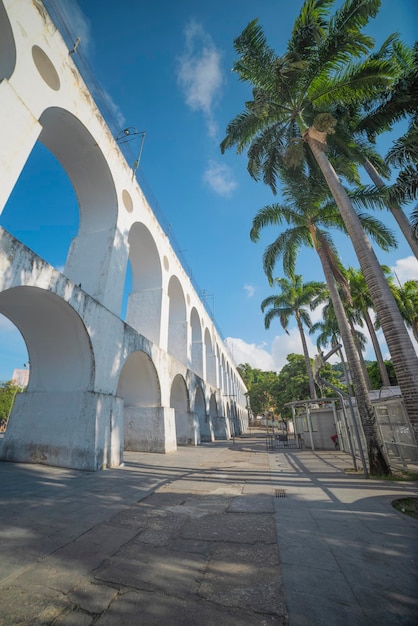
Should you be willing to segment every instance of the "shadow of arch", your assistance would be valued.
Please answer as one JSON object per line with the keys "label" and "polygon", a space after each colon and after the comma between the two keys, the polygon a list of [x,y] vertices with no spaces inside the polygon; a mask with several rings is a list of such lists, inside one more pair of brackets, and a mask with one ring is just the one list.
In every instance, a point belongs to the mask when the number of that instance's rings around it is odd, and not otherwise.
{"label": "shadow of arch", "polygon": [[129,245],[129,256],[132,278],[132,291],[128,298],[128,302],[126,319],[127,323],[153,342],[159,344],[162,296],[162,274],[161,261],[157,247],[151,232],[144,224],[137,222],[131,226],[128,239]]}
{"label": "shadow of arch", "polygon": [[4,79],[9,79],[12,75],[14,71],[16,63],[16,48],[12,28],[2,1],[0,0],[0,82]]}
{"label": "shadow of arch", "polygon": [[154,441],[160,427],[159,420],[160,415],[161,395],[160,384],[157,371],[151,359],[145,352],[135,351],[129,355],[120,373],[117,394],[124,404],[124,449],[132,451],[155,451]]}
{"label": "shadow of arch", "polygon": [[39,120],[43,128],[38,139],[59,161],[70,178],[78,200],[80,217],[78,233],[72,242],[65,266],[64,274],[76,283],[81,283],[86,292],[103,302],[104,286],[101,282],[107,274],[106,270],[109,266],[112,248],[114,244],[117,216],[117,195],[110,168],[96,141],[87,128],[71,113],[61,108],[51,107],[44,111]]}
{"label": "shadow of arch", "polygon": [[30,375],[27,391],[87,391],[92,389],[94,378],[94,360],[90,339],[84,324],[76,311],[59,296],[43,289],[25,286],[12,288],[0,293],[0,312],[8,318],[21,332],[27,347],[30,363]]}
{"label": "shadow of arch", "polygon": [[198,425],[194,415],[190,410],[190,404],[188,392],[185,380],[179,373],[173,379],[170,396],[170,405],[175,411],[175,420],[177,445],[198,445]]}

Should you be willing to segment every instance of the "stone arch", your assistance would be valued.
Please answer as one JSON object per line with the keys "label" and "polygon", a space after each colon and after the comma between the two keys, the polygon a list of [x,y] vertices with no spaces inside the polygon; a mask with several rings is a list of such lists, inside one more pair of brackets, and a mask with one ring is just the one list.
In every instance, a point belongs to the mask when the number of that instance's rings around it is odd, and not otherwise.
{"label": "stone arch", "polygon": [[210,441],[214,440],[212,427],[208,413],[206,411],[206,403],[204,393],[201,387],[199,385],[196,389],[195,396],[194,409],[199,423],[200,439],[201,442]]}
{"label": "stone arch", "polygon": [[183,290],[178,278],[173,275],[170,279],[168,287],[169,307],[168,336],[168,343],[167,352],[184,364],[187,364],[187,327],[186,304]]}
{"label": "stone arch", "polygon": [[67,257],[64,274],[78,284],[82,282],[82,289],[113,310],[115,306],[113,301],[110,306],[105,297],[107,275],[110,264],[113,249],[122,245],[121,236],[116,239],[116,230],[118,203],[114,180],[108,164],[95,139],[79,119],[67,110],[57,107],[50,107],[43,112],[39,120],[43,128],[38,139],[59,161],[70,178],[78,200],[80,220],[77,236],[73,240]]}
{"label": "stone arch", "polygon": [[2,460],[72,467],[92,471],[111,463],[111,452],[105,441],[105,433],[111,429],[112,411],[108,395],[101,395],[93,392],[94,374],[94,357],[89,335],[78,313],[64,300],[55,294],[37,287],[19,286],[0,292],[0,311],[14,323],[25,339],[30,360],[30,375],[27,390],[17,396],[0,451]]}
{"label": "stone arch", "polygon": [[20,286],[0,292],[0,312],[10,319],[20,331],[27,346],[30,363],[30,376],[27,390],[31,392],[42,392],[47,391],[56,392],[87,391],[92,389],[94,378],[94,361],[90,339],[83,322],[76,311],[66,302],[55,294],[37,287]]}
{"label": "stone arch", "polygon": [[202,328],[200,318],[196,308],[193,306],[190,316],[191,338],[191,370],[203,378],[203,353],[202,332]]}
{"label": "stone arch", "polygon": [[204,338],[205,344],[206,366],[206,380],[212,384],[216,385],[216,362],[215,355],[211,338],[210,333],[208,328],[205,328],[205,334]]}
{"label": "stone arch", "polygon": [[161,393],[159,377],[151,358],[144,352],[139,350],[130,354],[124,364],[120,373],[117,394],[123,400],[124,428],[124,446],[125,450],[142,451],[157,451],[155,443],[157,439],[159,409],[161,404]]}
{"label": "stone arch", "polygon": [[145,225],[139,222],[135,222],[130,229],[128,240],[129,246],[129,257],[132,274],[132,291],[128,298],[128,304],[126,321],[139,332],[152,341],[159,344],[160,339],[162,295],[162,272],[161,261],[157,246],[151,233]]}
{"label": "stone arch", "polygon": [[175,410],[175,421],[177,445],[197,445],[198,441],[197,435],[198,431],[198,425],[193,414],[191,413],[189,396],[185,380],[182,375],[177,374],[174,378],[172,383],[170,397],[170,406]]}
{"label": "stone arch", "polygon": [[10,79],[14,71],[16,63],[16,48],[13,33],[8,16],[4,7],[4,3],[0,0],[0,82],[4,79]]}

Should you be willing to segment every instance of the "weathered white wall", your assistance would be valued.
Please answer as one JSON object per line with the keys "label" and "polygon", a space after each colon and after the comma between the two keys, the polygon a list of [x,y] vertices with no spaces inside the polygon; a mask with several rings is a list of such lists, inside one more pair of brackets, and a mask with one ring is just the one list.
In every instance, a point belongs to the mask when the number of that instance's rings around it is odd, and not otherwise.
{"label": "weathered white wall", "polygon": [[[233,390],[234,415],[239,415],[239,428],[246,428],[245,389],[218,333],[180,263],[73,62],[65,43],[39,0],[0,0],[0,212],[4,207],[37,140],[56,156],[72,183],[79,205],[79,230],[70,247],[63,275],[2,230],[0,234],[0,310],[18,326],[27,344],[32,368],[27,396],[17,404],[4,439],[2,456],[16,460],[40,459],[44,462],[91,469],[120,463],[124,444],[140,450],[174,451],[177,444],[198,444],[201,439],[200,427],[204,429],[204,439],[228,435],[228,426],[222,427]],[[128,299],[127,324],[119,318],[128,263],[132,270],[132,292]],[[149,374],[158,392],[150,403],[146,386],[139,383]],[[68,439],[71,419],[78,426]],[[141,359],[130,359],[135,352],[146,356]],[[197,385],[202,391],[195,407]],[[34,410],[41,419],[34,421]]]}

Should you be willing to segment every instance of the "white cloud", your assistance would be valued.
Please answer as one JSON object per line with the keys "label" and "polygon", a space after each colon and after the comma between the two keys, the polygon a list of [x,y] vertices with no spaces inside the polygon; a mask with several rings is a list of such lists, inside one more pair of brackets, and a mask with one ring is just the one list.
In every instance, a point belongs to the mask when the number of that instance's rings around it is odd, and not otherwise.
{"label": "white cloud", "polygon": [[252,298],[253,297],[255,292],[255,288],[254,286],[249,284],[245,284],[244,287],[244,289],[247,293],[248,298]]}
{"label": "white cloud", "polygon": [[249,344],[239,338],[234,338],[228,337],[225,341],[227,347],[236,365],[247,363],[249,363],[253,368],[265,371],[274,371],[275,369],[272,355],[262,347],[254,344]]}
{"label": "white cloud", "polygon": [[216,97],[219,96],[222,85],[224,81],[220,65],[221,53],[217,49],[210,35],[206,33],[201,25],[193,20],[185,27],[185,51],[179,59],[177,78],[186,100],[186,104],[194,111],[200,111],[205,115],[209,136],[214,137],[218,131],[213,114],[213,109]]}
{"label": "white cloud", "polygon": [[[279,372],[287,362],[287,357],[289,353],[303,354],[299,332],[297,328],[289,330],[289,335],[285,334],[275,336],[270,351],[263,345],[249,344],[239,338],[227,338],[225,342],[230,351],[234,361],[237,365],[245,363],[249,363],[251,367],[265,371],[274,371]],[[310,356],[312,359],[318,352],[316,346],[308,335],[306,339]]]}
{"label": "white cloud", "polygon": [[395,277],[399,280],[402,285],[409,280],[418,280],[418,261],[415,256],[410,256],[405,258],[397,260],[394,266],[390,268]]}
{"label": "white cloud", "polygon": [[231,171],[227,165],[219,163],[213,160],[210,160],[202,178],[212,189],[216,193],[221,196],[226,197],[230,196],[233,190],[237,187],[237,183],[233,178]]}

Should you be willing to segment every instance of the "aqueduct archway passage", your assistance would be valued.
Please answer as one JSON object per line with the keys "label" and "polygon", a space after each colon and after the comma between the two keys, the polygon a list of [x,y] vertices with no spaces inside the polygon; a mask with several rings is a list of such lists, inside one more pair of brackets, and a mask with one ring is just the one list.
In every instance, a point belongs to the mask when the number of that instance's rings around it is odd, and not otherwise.
{"label": "aqueduct archway passage", "polygon": [[[6,230],[0,228],[0,312],[10,319],[22,333],[28,349],[31,367],[29,387],[16,400],[0,451],[0,459],[25,462],[37,462],[89,470],[121,464],[124,450],[174,452],[178,445],[194,445],[230,436],[231,421],[238,430],[246,427],[245,388],[211,318],[180,263],[78,71],[70,53],[40,1],[0,0],[0,207],[3,211],[35,146],[44,145],[59,162],[70,182],[78,207],[78,228],[68,239],[68,250],[64,250],[65,265],[61,272]],[[126,323],[119,316],[125,306],[124,287],[128,267],[132,285],[126,308]]]}

